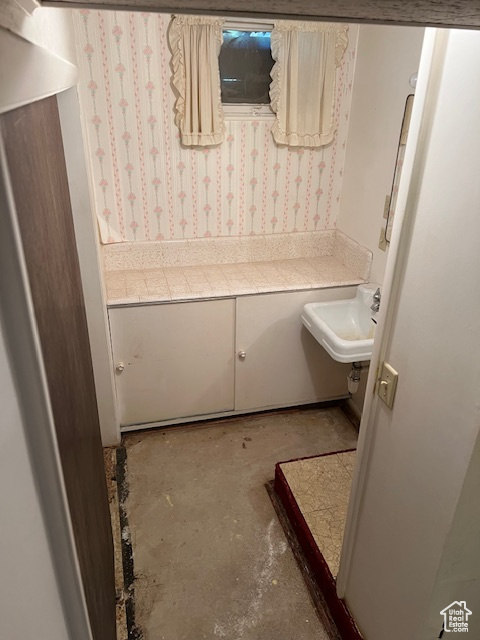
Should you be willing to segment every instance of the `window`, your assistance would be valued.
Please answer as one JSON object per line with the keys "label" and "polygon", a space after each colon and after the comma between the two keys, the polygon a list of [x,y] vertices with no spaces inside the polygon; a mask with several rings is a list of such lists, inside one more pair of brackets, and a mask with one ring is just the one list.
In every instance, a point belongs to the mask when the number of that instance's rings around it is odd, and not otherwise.
{"label": "window", "polygon": [[222,103],[226,117],[236,118],[241,117],[248,118],[262,116],[273,116],[270,106],[270,97],[269,93],[271,80],[270,73],[274,64],[271,52],[270,41],[272,25],[240,21],[233,23],[226,23],[223,32],[223,42],[220,53],[219,58]]}

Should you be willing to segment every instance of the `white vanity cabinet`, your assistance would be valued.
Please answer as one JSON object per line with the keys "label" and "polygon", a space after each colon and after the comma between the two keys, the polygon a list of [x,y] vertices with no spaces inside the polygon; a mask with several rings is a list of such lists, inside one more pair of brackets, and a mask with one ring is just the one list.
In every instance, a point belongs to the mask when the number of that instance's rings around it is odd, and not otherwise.
{"label": "white vanity cabinet", "polygon": [[109,316],[113,356],[116,369],[116,385],[120,422],[123,427],[150,423],[173,422],[178,419],[242,412],[330,400],[346,396],[349,365],[335,363],[302,325],[301,314],[305,303],[349,298],[355,295],[356,287],[344,287],[309,291],[270,293],[211,300],[123,306],[109,309]]}
{"label": "white vanity cabinet", "polygon": [[113,356],[116,369],[116,388],[120,422],[122,426],[172,420],[176,418],[232,411],[234,407],[234,347],[235,299],[220,299],[205,301],[111,308],[109,314]]}
{"label": "white vanity cabinet", "polygon": [[337,288],[321,290],[268,294],[238,297],[236,309],[236,346],[235,409],[239,411],[254,410],[272,407],[289,406],[338,398],[346,395],[346,377],[350,367],[336,363],[305,328],[300,320],[304,305],[310,302],[323,302],[351,297],[356,289]]}

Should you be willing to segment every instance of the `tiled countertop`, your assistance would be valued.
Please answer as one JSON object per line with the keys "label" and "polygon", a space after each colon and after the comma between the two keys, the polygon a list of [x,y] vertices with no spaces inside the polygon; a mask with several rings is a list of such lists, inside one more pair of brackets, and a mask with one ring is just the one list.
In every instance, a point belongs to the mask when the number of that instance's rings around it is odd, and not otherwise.
{"label": "tiled countertop", "polygon": [[245,295],[260,293],[288,291],[356,285],[366,282],[354,270],[346,266],[336,256],[322,256],[310,258],[274,260],[259,262],[230,263],[214,265],[200,265],[184,267],[170,267],[147,269],[106,271],[105,278],[107,293],[108,306],[175,301]]}

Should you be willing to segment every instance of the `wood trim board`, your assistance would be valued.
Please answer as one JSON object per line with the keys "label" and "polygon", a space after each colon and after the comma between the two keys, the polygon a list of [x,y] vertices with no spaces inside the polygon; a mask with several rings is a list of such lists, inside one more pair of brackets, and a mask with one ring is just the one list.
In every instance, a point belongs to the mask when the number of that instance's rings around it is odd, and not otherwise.
{"label": "wood trim board", "polygon": [[260,2],[256,0],[189,0],[89,0],[82,2],[75,0],[43,0],[42,6],[75,8],[112,9],[128,11],[132,10],[171,13],[201,13],[215,15],[256,17],[261,18],[269,17],[361,23],[450,28],[480,28],[480,3],[476,0],[419,0],[412,2],[397,0],[264,0]]}

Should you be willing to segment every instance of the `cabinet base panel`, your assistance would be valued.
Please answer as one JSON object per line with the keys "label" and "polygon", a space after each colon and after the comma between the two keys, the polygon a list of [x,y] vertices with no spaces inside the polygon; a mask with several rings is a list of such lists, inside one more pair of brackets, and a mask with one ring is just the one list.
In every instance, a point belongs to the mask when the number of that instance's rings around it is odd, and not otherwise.
{"label": "cabinet base panel", "polygon": [[216,419],[225,418],[276,410],[297,407],[331,403],[343,401],[351,396],[343,394],[322,399],[317,399],[310,401],[263,407],[245,410],[235,410],[216,413],[178,418],[168,420],[138,424],[121,426],[121,432],[125,433],[133,431],[173,426]]}

